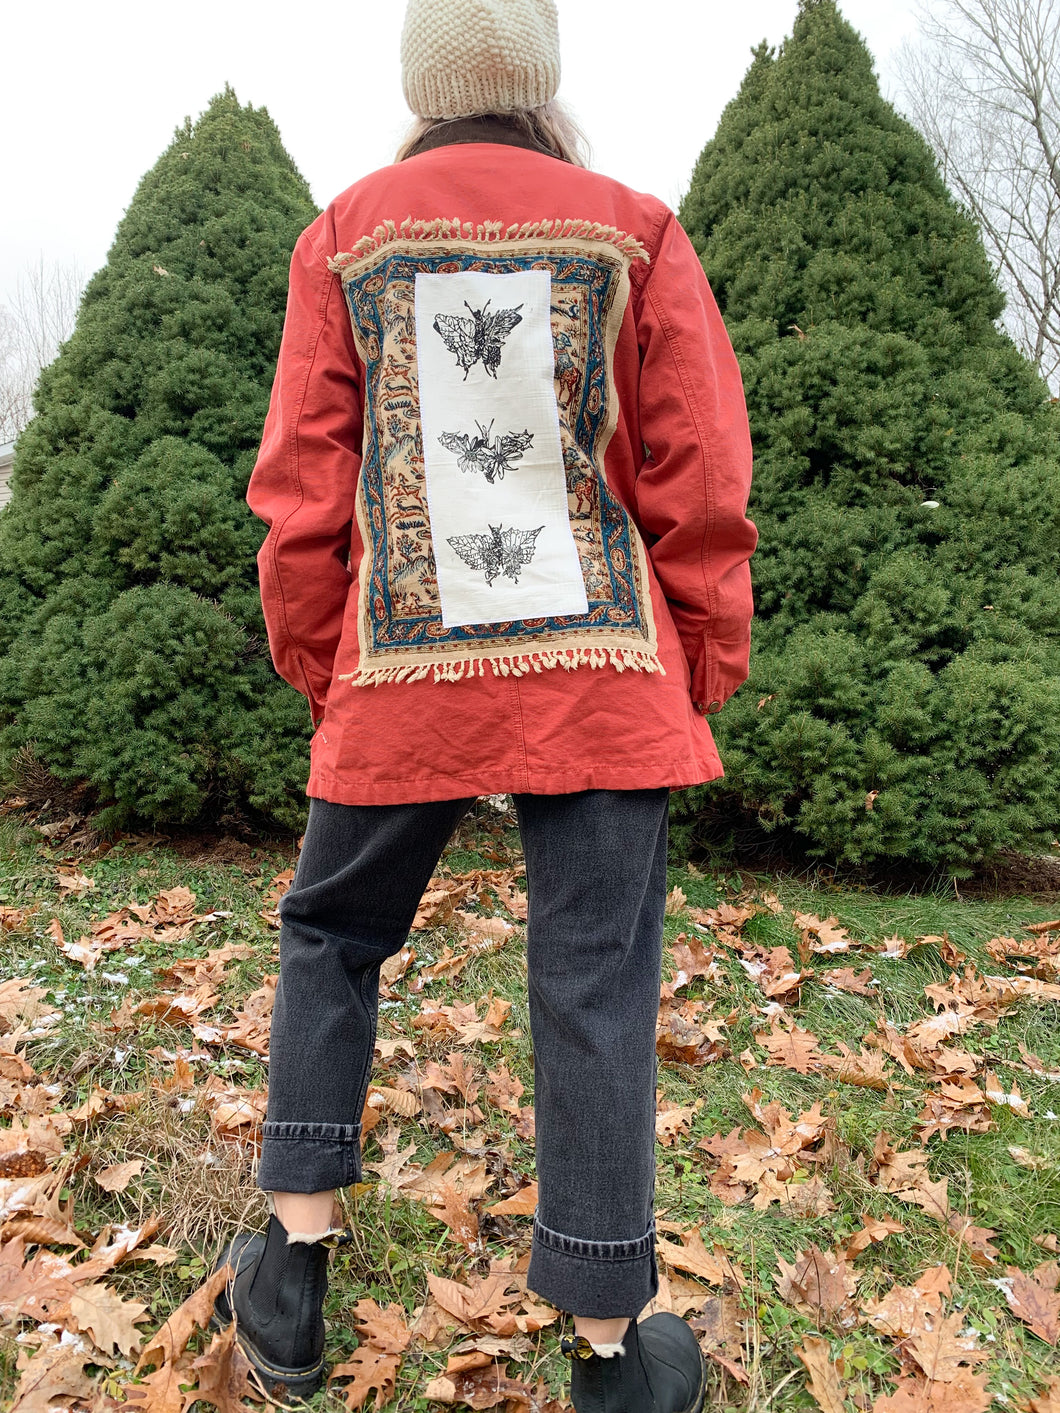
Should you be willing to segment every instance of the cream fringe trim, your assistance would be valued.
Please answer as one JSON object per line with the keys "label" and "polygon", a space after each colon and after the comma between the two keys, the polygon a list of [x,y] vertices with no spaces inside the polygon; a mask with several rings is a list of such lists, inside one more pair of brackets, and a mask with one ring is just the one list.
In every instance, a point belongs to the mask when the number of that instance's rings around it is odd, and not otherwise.
{"label": "cream fringe trim", "polygon": [[357,687],[422,681],[432,676],[435,681],[458,681],[476,676],[484,677],[487,662],[496,676],[517,677],[559,667],[571,672],[581,665],[596,669],[612,666],[619,671],[629,670],[665,675],[665,669],[653,653],[631,649],[607,648],[543,650],[511,656],[431,662],[388,667],[363,667],[356,673],[339,674],[339,681],[352,681]]}
{"label": "cream fringe trim", "polygon": [[352,265],[386,245],[400,241],[447,240],[493,242],[504,241],[582,239],[610,243],[628,257],[650,263],[650,256],[644,245],[634,237],[613,227],[586,220],[570,219],[545,220],[505,226],[499,221],[487,221],[477,225],[455,219],[414,220],[409,216],[399,224],[389,220],[379,225],[371,235],[364,236],[347,252],[337,253],[328,263],[332,272],[341,274]]}

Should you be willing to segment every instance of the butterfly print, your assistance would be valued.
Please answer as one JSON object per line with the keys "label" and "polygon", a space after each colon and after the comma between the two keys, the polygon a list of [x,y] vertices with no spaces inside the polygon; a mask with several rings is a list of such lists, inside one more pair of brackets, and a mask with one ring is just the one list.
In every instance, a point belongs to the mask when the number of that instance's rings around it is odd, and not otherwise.
{"label": "butterfly print", "polygon": [[453,432],[443,433],[438,439],[441,445],[450,451],[458,454],[461,472],[472,470],[483,472],[487,482],[492,484],[497,480],[503,480],[506,471],[512,469],[512,462],[522,457],[526,449],[531,446],[534,434],[528,430],[499,435],[490,441],[493,423],[486,427],[476,421],[478,436]]}
{"label": "butterfly print", "polygon": [[471,368],[480,361],[488,374],[496,380],[504,340],[521,321],[521,304],[512,309],[489,312],[489,299],[480,311],[473,309],[465,299],[465,306],[471,314],[471,318],[455,315],[437,314],[432,325],[442,339],[447,349],[456,356],[458,366],[464,369],[464,382]]}
{"label": "butterfly print", "polygon": [[447,540],[456,553],[471,569],[484,571],[487,584],[491,586],[495,579],[502,574],[518,583],[521,570],[533,560],[537,538],[544,526],[528,531],[489,525],[490,535],[477,534],[452,537]]}

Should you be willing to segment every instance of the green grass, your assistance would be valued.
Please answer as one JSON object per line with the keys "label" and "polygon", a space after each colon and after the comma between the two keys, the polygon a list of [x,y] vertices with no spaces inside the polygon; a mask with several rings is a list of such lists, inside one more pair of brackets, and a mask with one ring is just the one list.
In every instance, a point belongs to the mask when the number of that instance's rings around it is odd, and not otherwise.
{"label": "green grass", "polygon": [[[951,1206],[996,1233],[997,1266],[983,1268],[949,1227],[878,1189],[867,1174],[876,1135],[885,1129],[897,1148],[913,1147],[929,1079],[897,1067],[887,1093],[837,1082],[834,1072],[801,1074],[771,1066],[754,1037],[766,999],[732,952],[720,950],[724,982],[694,981],[682,994],[714,1002],[714,1016],[737,1012],[729,1037],[731,1057],[702,1068],[661,1063],[659,1085],[667,1101],[700,1104],[688,1135],[658,1151],[657,1213],[664,1221],[702,1225],[707,1244],[718,1241],[747,1274],[749,1390],[711,1366],[711,1395],[720,1409],[778,1413],[815,1407],[793,1352],[807,1334],[822,1333],[843,1363],[848,1394],[866,1408],[901,1375],[896,1344],[865,1326],[843,1329],[800,1313],[777,1297],[777,1262],[811,1246],[832,1248],[860,1227],[867,1214],[897,1218],[906,1230],[857,1257],[860,1302],[943,1262],[955,1273],[952,1300],[991,1351],[990,1389],[1010,1400],[1027,1399],[1060,1372],[1059,1354],[1011,1316],[994,1281],[1009,1264],[1028,1270],[1048,1256],[1031,1238],[1060,1230],[1059,1086],[1025,1071],[1020,1043],[1060,1071],[1060,1032],[1055,1005],[1020,1002],[993,1027],[980,1024],[956,1043],[986,1060],[1006,1085],[1015,1079],[1033,1117],[994,1109],[992,1130],[929,1140],[931,1178],[949,1177]],[[179,1246],[180,1258],[169,1266],[126,1264],[108,1279],[124,1295],[147,1303],[157,1324],[200,1284],[224,1233],[235,1224],[264,1224],[264,1202],[252,1185],[249,1152],[218,1141],[202,1106],[159,1088],[173,1072],[174,1053],[190,1049],[197,1083],[216,1073],[250,1089],[264,1086],[267,1069],[247,1050],[193,1044],[189,1030],[151,1023],[116,1033],[108,1029],[110,1013],[126,995],[138,1000],[162,990],[155,969],[233,942],[250,944],[254,956],[231,965],[207,1023],[223,1023],[278,965],[277,931],[259,916],[270,880],[294,861],[291,848],[261,846],[234,864],[192,860],[172,848],[124,840],[97,857],[70,861],[22,821],[0,819],[0,904],[37,908],[23,928],[5,932],[5,977],[33,978],[64,1011],[58,1027],[26,1044],[27,1059],[58,1088],[55,1106],[69,1110],[85,1102],[94,1087],[148,1095],[138,1109],[74,1132],[66,1146],[85,1160],[71,1180],[78,1230],[95,1234],[105,1223],[136,1222],[154,1212],[164,1223],[156,1239]],[[748,942],[796,949],[795,910],[833,917],[868,948],[886,937],[946,933],[981,973],[1006,972],[985,952],[985,942],[1052,915],[1029,898],[962,899],[949,892],[910,894],[674,868],[670,875],[694,907],[710,907],[748,891],[777,896],[784,914],[759,913],[743,929]],[[356,1239],[334,1259],[328,1303],[329,1353],[339,1363],[357,1346],[348,1307],[363,1296],[413,1312],[426,1298],[426,1270],[455,1276],[476,1268],[428,1210],[372,1188],[347,1196],[347,1214]],[[836,1157],[820,1169],[837,1209],[823,1216],[799,1217],[778,1207],[726,1206],[709,1189],[711,1163],[697,1140],[754,1123],[743,1098],[755,1087],[795,1115],[817,1103],[836,1126]],[[930,945],[894,961],[869,952],[811,958],[812,969],[869,965],[879,984],[871,998],[833,993],[809,979],[787,1012],[829,1052],[842,1040],[854,1051],[884,1018],[899,1027],[933,1012],[924,986],[946,982],[952,970]],[[46,928],[57,917],[69,941],[106,914],[180,885],[196,893],[196,913],[229,912],[175,944],[138,943],[105,956],[91,975],[59,954]],[[439,1001],[469,1000],[490,992],[512,1001],[511,1026],[522,1035],[468,1051],[481,1076],[503,1059],[526,1087],[522,1104],[532,1102],[532,1068],[523,947],[518,937],[499,951],[474,956],[454,984],[432,983],[424,993]],[[517,835],[483,809],[461,832],[444,861],[456,873],[516,861]],[[509,1118],[482,1101],[490,1159],[499,1172],[533,1173],[533,1146],[516,1136]],[[428,1409],[421,1390],[446,1364],[446,1351],[411,1347],[387,1410]],[[510,1365],[509,1374],[561,1390],[566,1374],[555,1326],[534,1339],[527,1363]],[[427,1040],[409,1027],[422,998],[407,994],[381,1011],[381,1033],[416,1035],[418,1063],[445,1059],[452,1041]],[[530,1219],[510,1218],[483,1226],[494,1258],[528,1249]],[[419,1164],[451,1145],[421,1117],[400,1123],[402,1148],[415,1139]],[[129,1158],[142,1158],[144,1171],[123,1193],[106,1194],[93,1181],[98,1170]],[[82,897],[61,897],[55,868],[75,861],[96,885]],[[0,1406],[9,1406],[17,1381],[14,1342],[0,1338]],[[459,941],[442,930],[413,937],[420,964]],[[688,914],[666,918],[667,941],[696,932]],[[1008,1148],[1016,1144],[1043,1161],[1034,1171],[1016,1164]],[[365,1160],[377,1160],[379,1128],[365,1141]],[[342,1400],[324,1392],[312,1406],[338,1410]],[[758,1066],[747,1074],[736,1057],[750,1049]]]}

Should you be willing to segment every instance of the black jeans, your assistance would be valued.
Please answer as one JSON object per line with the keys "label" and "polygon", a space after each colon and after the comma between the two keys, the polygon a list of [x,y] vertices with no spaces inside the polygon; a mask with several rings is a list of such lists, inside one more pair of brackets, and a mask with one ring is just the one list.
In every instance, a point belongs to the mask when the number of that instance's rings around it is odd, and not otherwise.
{"label": "black jeans", "polygon": [[[561,1309],[588,1317],[636,1316],[657,1291],[653,1218],[656,1059],[655,1041],[665,900],[668,789],[515,796],[528,878],[528,964],[539,1194],[528,1279],[531,1289]],[[318,1192],[360,1181],[360,1121],[373,1059],[380,965],[403,946],[424,888],[470,800],[384,806],[348,806],[312,798],[308,825],[292,888],[281,901],[281,971],[272,1025],[268,1112],[257,1181],[265,1191]]]}

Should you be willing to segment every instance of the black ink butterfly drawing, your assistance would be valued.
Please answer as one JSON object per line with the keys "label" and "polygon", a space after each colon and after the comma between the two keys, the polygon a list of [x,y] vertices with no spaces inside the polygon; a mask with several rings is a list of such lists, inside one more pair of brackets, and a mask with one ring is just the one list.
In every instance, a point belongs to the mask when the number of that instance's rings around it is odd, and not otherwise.
{"label": "black ink butterfly drawing", "polygon": [[486,427],[476,421],[478,436],[453,432],[443,433],[438,439],[441,445],[450,451],[458,454],[460,470],[464,472],[471,470],[481,471],[490,484],[503,479],[506,471],[512,469],[512,463],[523,456],[526,449],[531,446],[534,434],[528,430],[500,435],[490,440],[493,423]]}
{"label": "black ink butterfly drawing", "polygon": [[491,585],[496,578],[502,574],[518,583],[521,570],[533,560],[537,538],[544,526],[528,531],[489,525],[489,536],[480,534],[451,537],[447,540],[456,553],[471,569],[484,570],[487,584]]}
{"label": "black ink butterfly drawing", "polygon": [[456,355],[458,365],[463,368],[465,382],[471,368],[480,360],[488,375],[496,379],[504,341],[520,321],[522,304],[511,309],[489,313],[489,299],[481,310],[472,309],[465,299],[465,305],[472,317],[442,314],[436,315],[433,325],[449,351]]}

